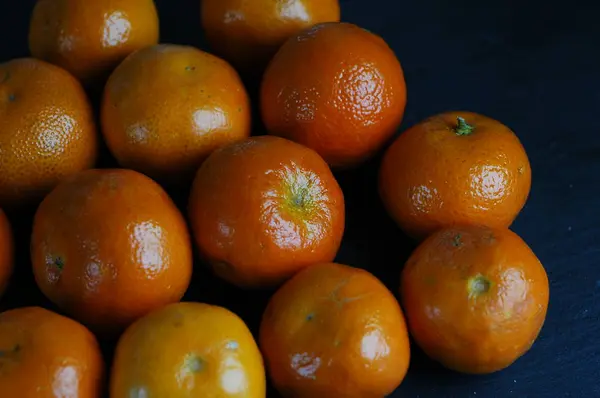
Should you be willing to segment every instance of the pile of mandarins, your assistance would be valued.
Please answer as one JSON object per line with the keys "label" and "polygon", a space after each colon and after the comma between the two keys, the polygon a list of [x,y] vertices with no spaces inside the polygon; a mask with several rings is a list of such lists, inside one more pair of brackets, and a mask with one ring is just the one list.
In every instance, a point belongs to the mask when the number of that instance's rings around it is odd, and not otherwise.
{"label": "pile of mandarins", "polygon": [[[531,164],[518,138],[508,127],[486,116],[468,112],[446,112],[426,119],[393,138],[401,123],[407,99],[404,75],[398,59],[382,38],[353,24],[341,22],[338,0],[203,0],[201,21],[214,55],[192,47],[159,42],[159,20],[153,0],[38,0],[32,14],[29,41],[32,58],[15,59],[0,65],[0,204],[7,213],[27,204],[37,206],[30,243],[33,274],[40,289],[65,315],[33,306],[0,313],[0,395],[8,397],[99,397],[106,382],[112,398],[265,397],[267,375],[276,389],[286,397],[385,397],[403,381],[410,362],[409,334],[428,356],[455,371],[474,374],[495,372],[510,365],[531,348],[544,322],[549,299],[548,277],[536,256],[522,239],[508,229],[527,201],[531,184]],[[333,171],[356,168],[384,150],[379,176],[379,192],[384,206],[401,229],[419,244],[402,269],[398,300],[374,275],[360,268],[334,263],[345,229],[344,196]],[[278,288],[265,310],[257,340],[240,317],[222,307],[200,303],[179,303],[191,282],[194,249],[217,276],[249,292],[259,288]],[[0,292],[6,288],[13,266],[13,237],[5,213],[0,214]],[[252,103],[240,75],[261,79],[259,108],[268,135],[251,136]],[[106,373],[96,336],[120,336],[110,372]],[[187,215],[183,215],[168,194],[167,186],[190,188]],[[104,88],[97,125],[86,88],[100,82]],[[121,168],[97,168],[97,159],[102,139]]]}

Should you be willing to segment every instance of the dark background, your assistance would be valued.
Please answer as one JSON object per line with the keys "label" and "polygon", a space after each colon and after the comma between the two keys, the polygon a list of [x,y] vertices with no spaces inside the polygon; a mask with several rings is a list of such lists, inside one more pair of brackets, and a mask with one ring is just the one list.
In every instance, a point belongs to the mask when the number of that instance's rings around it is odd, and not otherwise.
{"label": "dark background", "polygon": [[[551,285],[550,307],[546,323],[538,340],[529,353],[508,369],[490,376],[466,376],[444,370],[429,360],[413,345],[413,359],[408,376],[393,397],[600,397],[600,236],[600,120],[598,116],[600,101],[600,6],[572,1],[560,5],[545,1],[489,0],[430,0],[408,1],[384,0],[342,0],[342,19],[362,26],[382,36],[396,52],[404,68],[408,87],[408,105],[402,129],[441,111],[456,109],[479,112],[504,122],[516,132],[527,149],[533,169],[533,184],[530,200],[513,226],[535,251],[547,269]],[[376,193],[376,176],[379,157],[358,170],[337,174],[347,200],[347,231],[337,261],[369,269],[396,292],[400,270],[412,247],[385,214]],[[255,332],[270,292],[242,292],[215,279],[199,266],[185,300],[197,300],[226,306],[240,315]],[[56,310],[35,287],[30,268],[28,249],[32,214],[31,210],[10,216],[16,231],[18,248],[17,271],[7,295],[0,303],[0,310],[28,305],[41,305]],[[157,0],[161,21],[161,42],[191,44],[207,50],[199,22],[199,0]],[[27,38],[29,16],[35,0],[2,1],[0,16],[0,62],[28,55]],[[106,362],[110,364],[114,342],[104,340]],[[171,192],[177,202],[184,207],[187,192]],[[102,166],[115,165],[107,154],[102,160]],[[254,134],[262,134],[262,127],[257,120]],[[257,81],[247,83],[252,92]]]}

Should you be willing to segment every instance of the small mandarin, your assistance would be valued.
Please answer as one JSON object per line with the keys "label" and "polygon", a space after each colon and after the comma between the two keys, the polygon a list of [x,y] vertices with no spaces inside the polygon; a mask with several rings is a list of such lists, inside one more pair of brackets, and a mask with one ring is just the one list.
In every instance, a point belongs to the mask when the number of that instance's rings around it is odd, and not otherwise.
{"label": "small mandarin", "polygon": [[313,149],[334,168],[350,168],[358,166],[379,151],[392,136],[402,121],[406,103],[406,87],[402,68],[395,54],[382,38],[353,24],[331,22],[318,24],[295,35],[286,41],[271,61],[264,75],[261,88],[260,103],[263,120],[269,133],[296,141]]}
{"label": "small mandarin", "polygon": [[409,236],[419,240],[441,228],[457,224],[479,224],[494,227],[509,227],[527,201],[531,185],[531,167],[526,153],[519,139],[510,129],[499,122],[488,117],[470,112],[447,112],[429,118],[402,133],[388,149],[383,158],[380,171],[379,188],[382,200],[390,215]]}
{"label": "small mandarin", "polygon": [[66,177],[85,169],[93,167],[97,158],[98,139],[91,106],[85,93],[79,82],[65,70],[40,60],[29,58],[20,58],[0,64],[0,154],[0,205],[6,208],[35,202],[39,200]]}
{"label": "small mandarin", "polygon": [[340,9],[339,0],[202,0],[202,7],[201,11],[202,23],[206,36],[213,50],[242,70],[246,72],[262,73],[270,60],[280,47],[288,38],[317,23],[335,21],[340,21]]}
{"label": "small mandarin", "polygon": [[113,72],[106,85],[101,114],[103,134],[109,148],[121,166],[142,172],[162,183],[168,181],[186,183],[191,180],[200,165],[212,151],[226,144],[245,139],[250,135],[251,123],[251,107],[247,93],[237,73],[227,62],[193,47],[169,44],[162,44],[143,49],[132,54]]}
{"label": "small mandarin", "polygon": [[284,397],[382,398],[392,393],[402,382],[408,370],[410,358],[409,338],[403,313],[394,295],[375,277],[367,271],[339,264],[326,263],[314,265],[301,271],[281,287],[270,300],[262,319],[259,341],[270,377],[274,385]]}
{"label": "small mandarin", "polygon": [[152,397],[186,398],[191,397],[216,398],[266,398],[266,382],[262,356],[250,331],[240,318],[225,308],[199,303],[176,303],[152,312],[131,325],[120,338],[116,350],[110,383],[111,398]]}
{"label": "small mandarin", "polygon": [[25,307],[0,313],[0,390],[2,397],[37,398],[75,397],[82,398],[100,398],[102,394],[104,365],[99,345],[94,335],[82,325],[71,319],[39,307]]}
{"label": "small mandarin", "polygon": [[29,47],[33,56],[61,66],[86,83],[105,78],[125,57],[134,51],[157,43],[159,38],[159,24],[157,12],[153,0],[96,0],[92,1],[72,0],[38,0],[31,16],[29,36]]}
{"label": "small mandarin", "polygon": [[400,291],[411,334],[418,345],[432,358],[449,368],[460,372],[476,374],[491,373],[506,368],[529,350],[534,343],[545,321],[549,299],[549,284],[547,275],[539,260],[523,240],[513,232],[505,228],[492,228],[481,226],[456,226],[439,230],[422,242],[408,260],[402,272]]}

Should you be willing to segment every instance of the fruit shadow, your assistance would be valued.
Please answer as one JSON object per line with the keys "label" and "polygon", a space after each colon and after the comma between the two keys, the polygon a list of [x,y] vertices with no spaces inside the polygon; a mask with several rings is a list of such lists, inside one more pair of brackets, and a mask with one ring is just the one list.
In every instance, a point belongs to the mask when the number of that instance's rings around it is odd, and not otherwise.
{"label": "fruit shadow", "polygon": [[36,284],[31,264],[30,253],[30,241],[34,215],[37,208],[37,202],[22,207],[9,209],[6,213],[12,228],[14,243],[14,270],[5,293],[0,302],[0,312],[16,308],[34,306],[39,306],[56,312],[60,312],[53,303],[48,300],[39,289]]}
{"label": "fruit shadow", "polygon": [[422,397],[436,397],[441,396],[451,387],[456,387],[460,386],[461,391],[468,389],[469,384],[475,387],[480,390],[483,380],[489,381],[498,376],[495,375],[478,375],[476,376],[459,373],[445,368],[438,363],[430,359],[416,344],[411,337],[411,363],[406,377],[397,391],[400,395],[405,391],[407,392],[418,391],[422,392]]}
{"label": "fruit shadow", "polygon": [[381,160],[381,153],[358,168],[335,172],[336,177],[344,193],[346,209],[346,225],[344,238],[336,259],[337,262],[365,269],[377,276],[397,297],[401,271],[406,261],[415,247],[415,243],[403,233],[389,216],[380,199],[378,191],[378,173]]}
{"label": "fruit shadow", "polygon": [[182,301],[188,301],[201,302],[224,307],[233,312],[245,321],[255,337],[258,338],[258,332],[263,312],[267,304],[275,289],[247,289],[239,288],[214,275],[212,271],[200,257],[196,251],[194,255],[194,271],[190,286],[185,295]]}

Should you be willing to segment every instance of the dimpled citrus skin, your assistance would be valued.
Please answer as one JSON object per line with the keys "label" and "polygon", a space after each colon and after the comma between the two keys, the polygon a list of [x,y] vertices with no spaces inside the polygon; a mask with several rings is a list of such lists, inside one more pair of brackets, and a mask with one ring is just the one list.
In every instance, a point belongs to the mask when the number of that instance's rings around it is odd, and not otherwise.
{"label": "dimpled citrus skin", "polygon": [[186,398],[191,397],[220,398],[266,398],[266,383],[262,356],[251,333],[243,321],[236,315],[224,308],[201,303],[178,303],[156,310],[135,323],[122,335],[117,346],[110,384],[111,398],[152,397]]}
{"label": "dimpled citrus skin", "polygon": [[337,253],[343,236],[345,221],[343,193],[327,164],[317,153],[303,146],[282,138],[270,136],[258,136],[230,145],[214,152],[200,168],[193,183],[188,208],[190,221],[199,250],[218,275],[232,283],[246,287],[261,287],[278,285],[301,269],[317,262],[332,261]]}
{"label": "dimpled citrus skin", "polygon": [[153,0],[38,0],[34,8],[30,22],[29,41],[30,50],[33,56],[63,67],[81,80],[88,81],[104,77],[128,55],[134,51],[157,43],[159,39],[159,24],[157,12]]}
{"label": "dimpled citrus skin", "polygon": [[367,271],[340,264],[318,264],[302,270],[279,289],[271,299],[266,309],[261,323],[259,340],[271,380],[276,388],[286,397],[381,398],[392,393],[404,379],[410,363],[410,348],[407,328],[402,311],[394,295],[375,277]]}
{"label": "dimpled citrus skin", "polygon": [[188,287],[192,271],[191,243],[185,220],[170,198],[158,184],[138,172],[121,169],[94,169],[82,172],[63,182],[46,197],[35,214],[31,246],[31,255],[35,279],[42,292],[67,313],[101,333],[119,330],[153,309],[180,300]]}
{"label": "dimpled citrus skin", "polygon": [[[381,164],[379,183],[380,195],[390,215],[408,235],[420,240],[440,228],[455,224],[479,224],[494,227],[506,227],[510,226],[527,201],[531,185],[531,167],[526,153],[517,136],[507,127],[488,117],[470,112],[447,112],[429,118],[402,133],[388,149]],[[472,133],[461,135],[457,134],[458,117],[462,117],[472,128]]]}
{"label": "dimpled citrus skin", "polygon": [[90,105],[83,89],[78,81],[63,69],[39,60],[28,58],[20,58],[0,64],[0,154],[0,206],[10,206],[39,199],[65,177],[94,165],[97,155],[98,138]]}
{"label": "dimpled citrus skin", "polygon": [[357,166],[375,154],[391,137],[402,121],[406,103],[406,87],[402,68],[393,51],[380,37],[355,25],[347,23],[322,23],[303,31],[287,40],[270,63],[265,73],[261,89],[261,111],[266,128],[270,134],[284,137],[303,144],[315,150],[334,168],[347,168]]}
{"label": "dimpled citrus skin", "polygon": [[491,228],[479,226],[458,226],[440,230],[425,240],[409,258],[402,272],[400,291],[411,334],[420,347],[432,358],[447,367],[460,372],[477,374],[490,373],[506,368],[528,351],[536,340],[545,320],[549,299],[549,284],[547,274],[537,257],[520,237],[506,228]]}
{"label": "dimpled citrus skin", "polygon": [[111,151],[123,167],[135,169],[160,180],[175,179],[185,176],[191,180],[198,167],[214,149],[249,136],[251,127],[250,102],[245,89],[236,71],[226,62],[210,54],[189,46],[163,44],[140,50],[126,59],[111,76],[106,86],[102,108],[102,124],[104,137]]}
{"label": "dimpled citrus skin", "polygon": [[291,36],[317,23],[335,21],[340,21],[340,8],[338,0],[201,0],[202,7],[201,14],[203,27],[212,49],[239,68],[251,71],[263,71],[269,61],[283,43]]}
{"label": "dimpled citrus skin", "polygon": [[14,268],[14,239],[12,229],[8,219],[7,218],[5,213],[0,208],[0,300],[5,291]]}
{"label": "dimpled citrus skin", "polygon": [[100,398],[103,384],[103,361],[99,346],[94,335],[82,325],[71,319],[39,307],[25,307],[0,313],[0,389],[3,397],[36,398],[74,397],[81,398]]}

